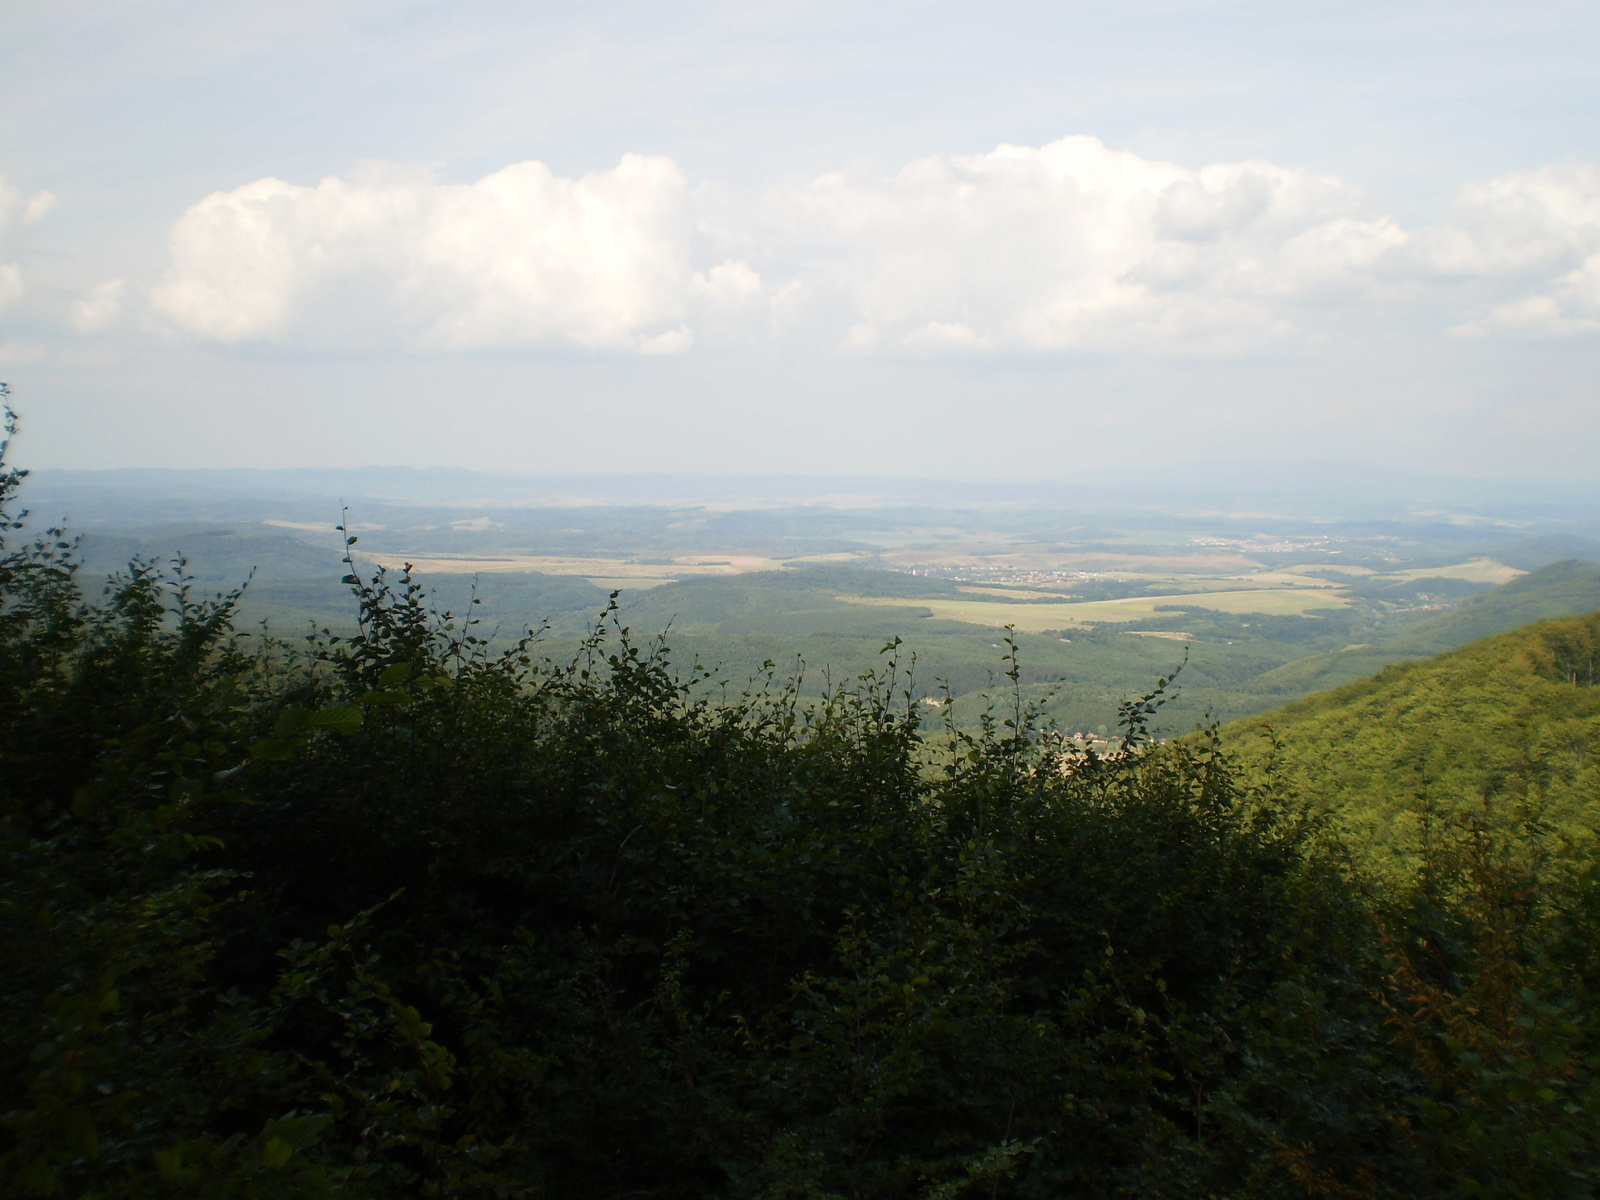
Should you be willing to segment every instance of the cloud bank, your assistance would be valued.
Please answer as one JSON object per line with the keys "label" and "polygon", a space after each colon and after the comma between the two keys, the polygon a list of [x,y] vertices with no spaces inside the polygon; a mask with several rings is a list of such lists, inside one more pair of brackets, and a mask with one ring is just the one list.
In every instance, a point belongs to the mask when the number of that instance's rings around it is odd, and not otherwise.
{"label": "cloud bank", "polygon": [[69,323],[80,333],[89,334],[102,331],[115,325],[120,317],[124,279],[104,281],[93,288],[74,306],[69,314]]}
{"label": "cloud bank", "polygon": [[696,278],[688,255],[693,223],[684,176],[670,159],[626,154],[616,168],[575,179],[557,177],[541,162],[520,162],[468,185],[440,185],[426,175],[373,167],[348,182],[334,177],[309,188],[270,178],[206,198],[183,215],[171,233],[172,268],[151,295],[154,308],[188,333],[223,342],[264,340],[326,344],[397,336],[427,348],[466,350],[531,343],[562,343],[593,350],[669,353],[686,350],[692,342],[685,301]]}
{"label": "cloud bank", "polygon": [[1600,164],[1566,163],[1508,175],[1464,188],[1451,212],[1439,226],[1422,232],[1416,240],[1420,265],[1445,284],[1479,281],[1503,297],[1483,314],[1456,327],[1452,332],[1477,336],[1499,331],[1557,335],[1600,331]]}
{"label": "cloud bank", "polygon": [[1341,181],[1260,162],[1220,164],[1197,171],[1109,149],[1092,137],[1069,137],[1038,149],[1006,145],[987,155],[925,158],[892,176],[833,172],[772,198],[773,219],[801,241],[823,249],[844,277],[817,283],[845,287],[854,314],[846,345],[932,350],[1069,350],[1119,341],[1178,343],[1243,341],[1293,330],[1296,302],[1312,298],[1354,299],[1370,289],[1373,264],[1405,241],[1406,234]]}
{"label": "cloud bank", "polygon": [[[440,184],[426,174],[379,166],[308,188],[269,178],[205,198],[181,217],[171,233],[171,268],[151,296],[154,309],[177,329],[205,340],[339,346],[392,342],[441,351],[540,345],[640,354],[686,352],[700,329],[810,338],[851,352],[926,355],[1073,352],[1115,345],[1229,353],[1320,332],[1343,313],[1419,315],[1442,332],[1482,336],[1568,336],[1600,331],[1600,165],[1559,164],[1467,186],[1437,225],[1407,230],[1358,189],[1336,178],[1265,162],[1222,163],[1195,170],[1109,148],[1093,137],[1068,137],[1038,148],[1005,145],[986,155],[925,157],[892,174],[864,168],[788,183],[731,208],[710,189],[693,190],[671,159],[627,154],[615,168],[570,180],[537,162],[520,162],[470,184]],[[115,319],[114,293],[90,316],[83,323]]]}

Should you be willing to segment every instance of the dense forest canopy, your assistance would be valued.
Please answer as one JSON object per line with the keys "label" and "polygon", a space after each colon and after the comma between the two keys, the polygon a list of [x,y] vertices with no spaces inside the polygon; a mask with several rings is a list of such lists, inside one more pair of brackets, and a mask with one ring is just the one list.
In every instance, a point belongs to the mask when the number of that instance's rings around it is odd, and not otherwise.
{"label": "dense forest canopy", "polygon": [[290,645],[235,634],[236,593],[201,595],[183,575],[136,561],[100,596],[80,584],[71,537],[23,528],[17,472],[0,473],[0,990],[0,1185],[15,1196],[1059,1197],[1592,1196],[1599,1176],[1600,881],[1583,850],[1529,846],[1478,820],[1446,822],[1405,881],[1374,879],[1301,793],[1308,781],[1239,761],[1215,734],[1156,746],[1143,735],[1170,682],[1122,709],[1123,747],[1107,758],[1071,748],[1005,687],[973,728],[925,727],[909,663],[890,644],[878,667],[806,704],[782,677],[725,687],[602,614],[576,655],[551,661],[535,635],[491,649],[468,621],[436,612],[408,576],[348,577],[359,628]]}
{"label": "dense forest canopy", "polygon": [[1600,821],[1600,688],[1594,687],[1600,660],[1600,613],[1536,623],[1424,661],[1389,666],[1367,679],[1308,698],[1262,718],[1239,721],[1222,732],[1250,763],[1273,759],[1288,785],[1320,804],[1348,844],[1362,852],[1369,869],[1383,874],[1412,873],[1424,862],[1426,842],[1437,828],[1476,819],[1524,847],[1583,861],[1595,856]]}

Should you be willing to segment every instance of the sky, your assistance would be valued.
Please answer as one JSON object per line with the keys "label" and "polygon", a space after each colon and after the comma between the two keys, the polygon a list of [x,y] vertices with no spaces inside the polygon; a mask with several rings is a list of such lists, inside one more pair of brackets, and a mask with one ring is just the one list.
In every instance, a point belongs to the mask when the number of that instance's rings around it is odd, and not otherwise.
{"label": "sky", "polygon": [[1600,480],[1600,6],[1586,3],[1125,1],[1105,3],[437,3],[9,0],[0,10],[0,370],[23,422],[15,460],[37,467],[453,466],[541,474],[664,472],[1055,478],[1112,466],[1150,472],[1197,461],[1344,459],[1470,476]]}

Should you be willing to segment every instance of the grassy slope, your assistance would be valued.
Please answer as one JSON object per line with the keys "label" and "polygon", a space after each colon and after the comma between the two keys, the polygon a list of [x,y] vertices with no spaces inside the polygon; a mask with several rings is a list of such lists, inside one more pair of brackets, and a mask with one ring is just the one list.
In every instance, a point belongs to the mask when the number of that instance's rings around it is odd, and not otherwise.
{"label": "grassy slope", "polygon": [[1472,643],[1425,661],[1390,665],[1373,676],[1227,726],[1223,736],[1259,763],[1272,755],[1265,728],[1279,740],[1278,759],[1305,797],[1331,810],[1354,844],[1368,847],[1394,867],[1414,861],[1432,820],[1458,819],[1471,812],[1522,836],[1537,822],[1558,842],[1593,843],[1600,828],[1600,725],[1600,613],[1541,622]]}

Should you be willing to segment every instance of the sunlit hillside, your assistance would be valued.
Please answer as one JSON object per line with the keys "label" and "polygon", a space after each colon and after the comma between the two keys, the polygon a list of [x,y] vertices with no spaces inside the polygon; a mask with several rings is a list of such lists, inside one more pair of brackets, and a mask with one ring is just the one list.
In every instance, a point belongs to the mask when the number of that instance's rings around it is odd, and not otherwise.
{"label": "sunlit hillside", "polygon": [[1257,764],[1274,763],[1292,791],[1330,814],[1348,843],[1384,872],[1411,872],[1422,863],[1430,839],[1440,839],[1446,826],[1472,820],[1543,853],[1589,857],[1600,828],[1600,612],[1535,623],[1469,644],[1429,659],[1388,666],[1375,675],[1224,728],[1223,735]]}

